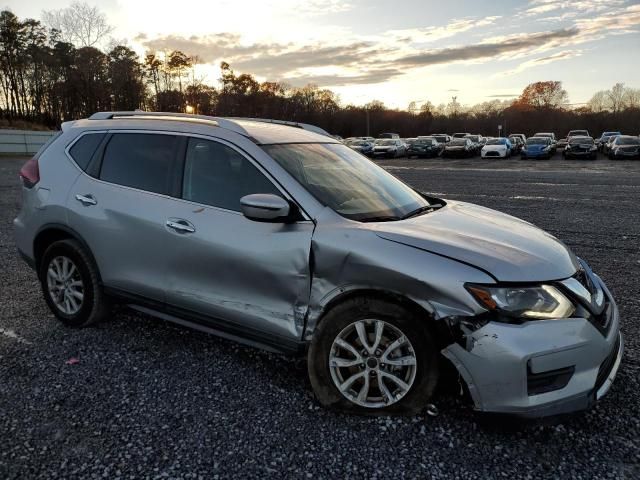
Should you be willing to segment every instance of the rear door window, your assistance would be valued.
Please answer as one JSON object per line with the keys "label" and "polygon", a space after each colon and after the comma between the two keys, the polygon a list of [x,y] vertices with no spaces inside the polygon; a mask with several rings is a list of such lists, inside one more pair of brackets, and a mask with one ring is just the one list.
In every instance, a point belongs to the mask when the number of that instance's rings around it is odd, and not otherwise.
{"label": "rear door window", "polygon": [[174,135],[162,134],[130,133],[115,133],[109,141],[105,149],[100,171],[99,178],[107,182],[161,194],[169,194],[171,187],[171,173],[178,146],[178,137]]}
{"label": "rear door window", "polygon": [[103,132],[98,133],[91,133],[82,135],[73,145],[69,151],[69,153],[78,166],[82,169],[86,171],[92,157],[106,134]]}

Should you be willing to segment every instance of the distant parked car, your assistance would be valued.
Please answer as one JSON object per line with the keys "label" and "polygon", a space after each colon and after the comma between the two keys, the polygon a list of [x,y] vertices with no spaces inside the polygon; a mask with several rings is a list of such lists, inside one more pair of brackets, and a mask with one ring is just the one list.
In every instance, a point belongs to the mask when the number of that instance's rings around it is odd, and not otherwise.
{"label": "distant parked car", "polygon": [[[524,146],[524,142],[520,136],[510,136],[509,139],[512,145],[512,154],[519,154]],[[487,142],[490,140],[488,138]]]}
{"label": "distant parked car", "polygon": [[468,138],[472,143],[474,152],[475,155],[480,154],[481,149],[484,144],[484,140],[482,136],[480,135],[468,135],[464,138]]}
{"label": "distant parked car", "polygon": [[567,138],[576,137],[590,137],[588,130],[572,130],[567,134]]}
{"label": "distant parked car", "polygon": [[403,142],[399,138],[379,139],[375,142],[373,149],[373,156],[378,157],[397,158],[406,154],[406,148]]}
{"label": "distant parked car", "polygon": [[452,136],[452,138],[464,138],[471,134],[467,132],[465,133],[454,133]]}
{"label": "distant parked car", "polygon": [[445,134],[432,134],[428,136],[435,139],[442,145],[449,143],[452,139],[451,135]]}
{"label": "distant parked car", "polygon": [[344,141],[344,143],[353,150],[363,154],[367,156],[373,156],[373,149],[374,145],[373,142],[366,141],[357,139],[359,140]]}
{"label": "distant parked car", "polygon": [[454,138],[446,145],[442,153],[442,157],[470,157],[474,156],[474,147],[470,139],[466,138]]}
{"label": "distant parked car", "polygon": [[389,138],[390,139],[398,139],[400,138],[399,134],[395,133],[381,133],[378,138],[381,139]]}
{"label": "distant parked car", "polygon": [[431,158],[436,157],[441,153],[443,146],[433,138],[427,137],[419,137],[417,138],[408,139],[407,157],[410,158],[414,156]]}
{"label": "distant parked car", "polygon": [[602,153],[608,156],[610,152],[612,144],[619,135],[611,135],[604,144],[602,148]]}
{"label": "distant parked car", "polygon": [[568,144],[569,140],[569,137],[565,137],[558,140],[556,144],[556,148],[559,150],[561,150],[565,149]]}
{"label": "distant parked car", "polygon": [[607,131],[602,133],[600,137],[596,141],[597,146],[599,151],[603,151],[605,145],[612,136],[616,136],[621,135],[621,132],[617,131]]}
{"label": "distant parked car", "polygon": [[504,137],[501,137],[488,140],[481,150],[481,158],[487,158],[491,157],[498,158],[507,158],[511,156],[512,152],[512,145],[509,139]]}
{"label": "distant parked car", "polygon": [[509,138],[517,137],[521,138],[523,144],[526,143],[527,138],[526,135],[519,133],[514,133],[509,135]]}
{"label": "distant parked car", "polygon": [[608,155],[610,159],[619,159],[626,158],[631,159],[636,158],[636,159],[640,158],[640,138],[635,136],[621,135],[615,137],[613,141],[610,145]]}
{"label": "distant parked car", "polygon": [[536,137],[545,137],[550,139],[551,141],[551,149],[552,155],[556,153],[557,147],[557,140],[555,134],[551,132],[543,132],[541,133],[537,133],[533,136]]}
{"label": "distant parked car", "polygon": [[566,148],[572,137],[590,137],[588,130],[571,130],[565,138],[558,140],[557,145],[557,149],[562,149]]}
{"label": "distant parked car", "polygon": [[555,133],[551,132],[541,132],[535,134],[534,137],[546,137],[551,138],[554,142],[557,141],[556,138]]}
{"label": "distant parked car", "polygon": [[549,159],[553,155],[554,147],[552,143],[552,139],[549,137],[539,137],[535,136],[527,139],[526,143],[521,152],[521,159],[534,158],[544,158]]}
{"label": "distant parked car", "polygon": [[563,152],[564,158],[580,158],[597,159],[597,146],[596,146],[593,138],[589,136],[570,136],[568,139],[568,143]]}

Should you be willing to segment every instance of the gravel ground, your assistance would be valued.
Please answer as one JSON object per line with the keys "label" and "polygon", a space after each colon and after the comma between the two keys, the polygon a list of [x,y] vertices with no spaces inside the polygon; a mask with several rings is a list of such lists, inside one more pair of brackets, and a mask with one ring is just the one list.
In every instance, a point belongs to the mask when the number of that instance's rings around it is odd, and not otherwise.
{"label": "gravel ground", "polygon": [[[231,478],[275,477],[302,478],[543,478],[636,478],[640,477],[639,352],[638,333],[640,302],[640,162],[585,161],[453,160],[396,160],[379,162],[386,168],[425,191],[498,209],[531,221],[564,240],[604,278],[619,303],[627,352],[613,389],[593,410],[552,423],[516,423],[504,417],[487,418],[474,414],[469,403],[446,388],[433,399],[440,412],[437,417],[393,418],[366,418],[333,413],[318,407],[311,393],[303,362],[241,346],[122,309],[109,322],[81,331],[65,329],[54,320],[41,297],[36,277],[15,254],[11,222],[19,207],[18,171],[24,160],[2,158],[0,166],[0,478]],[[71,357],[79,359],[78,364],[66,364]]]}

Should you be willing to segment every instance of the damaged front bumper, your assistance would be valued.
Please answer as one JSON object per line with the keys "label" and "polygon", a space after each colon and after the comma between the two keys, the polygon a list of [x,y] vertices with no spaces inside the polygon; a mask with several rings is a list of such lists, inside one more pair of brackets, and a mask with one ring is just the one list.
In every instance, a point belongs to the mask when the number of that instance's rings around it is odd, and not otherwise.
{"label": "damaged front bumper", "polygon": [[442,350],[443,355],[451,361],[467,384],[477,411],[513,414],[526,417],[542,417],[587,409],[608,391],[618,370],[623,353],[623,339],[619,329],[619,313],[614,301],[610,299],[606,332],[585,318],[574,318],[530,321],[522,324],[510,324],[491,321],[468,335],[464,346],[456,342]]}

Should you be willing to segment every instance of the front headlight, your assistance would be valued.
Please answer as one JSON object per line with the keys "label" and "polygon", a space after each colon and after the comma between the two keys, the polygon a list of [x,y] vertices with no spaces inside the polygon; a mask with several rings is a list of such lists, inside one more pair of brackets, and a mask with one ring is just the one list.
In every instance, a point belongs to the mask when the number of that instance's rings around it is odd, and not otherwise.
{"label": "front headlight", "polygon": [[529,319],[554,319],[571,317],[575,310],[574,305],[556,287],[549,285],[544,285],[529,287],[499,287],[469,284],[465,287],[483,307],[510,317]]}

